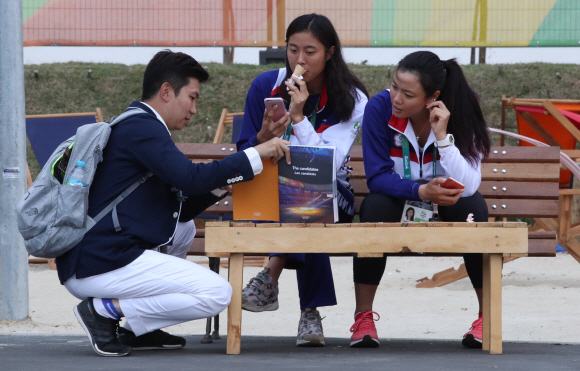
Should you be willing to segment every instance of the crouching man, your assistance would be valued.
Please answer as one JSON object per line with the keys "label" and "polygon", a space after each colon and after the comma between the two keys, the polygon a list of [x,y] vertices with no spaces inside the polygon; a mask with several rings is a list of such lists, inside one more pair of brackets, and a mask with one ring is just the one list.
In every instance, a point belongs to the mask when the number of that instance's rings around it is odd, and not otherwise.
{"label": "crouching man", "polygon": [[[114,126],[90,189],[88,215],[94,217],[123,191],[147,172],[154,174],[118,205],[116,215],[108,214],[89,231],[78,245],[57,259],[59,279],[69,292],[82,301],[73,310],[87,334],[96,353],[102,356],[128,356],[134,348],[183,348],[186,339],[169,334],[159,329],[188,321],[211,317],[221,312],[229,305],[232,291],[228,282],[219,275],[184,258],[195,235],[194,217],[227,194],[222,187],[235,182],[249,180],[262,171],[262,159],[280,160],[285,155],[289,162],[288,142],[277,138],[260,145],[207,164],[194,164],[177,149],[171,138],[171,131],[182,129],[196,112],[196,103],[200,96],[200,84],[208,79],[208,74],[191,56],[166,50],[156,54],[149,63],[144,74],[142,100],[131,104],[128,109],[140,108],[143,112],[132,116]],[[168,246],[168,255],[157,252],[160,246]],[[119,328],[119,320],[126,317],[125,328]]]}

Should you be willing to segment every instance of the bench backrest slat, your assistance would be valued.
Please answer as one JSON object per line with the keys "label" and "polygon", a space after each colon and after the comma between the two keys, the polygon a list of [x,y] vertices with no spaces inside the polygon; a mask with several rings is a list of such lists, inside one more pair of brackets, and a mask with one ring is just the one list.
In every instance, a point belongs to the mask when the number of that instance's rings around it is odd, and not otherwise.
{"label": "bench backrest slat", "polygon": [[492,217],[530,217],[553,218],[558,216],[558,200],[536,200],[514,199],[498,199],[486,198],[485,200],[488,206],[489,216]]}
{"label": "bench backrest slat", "polygon": [[222,144],[200,143],[176,143],[177,148],[182,152],[189,158],[193,160],[200,160],[211,159],[211,160],[224,158],[226,156],[237,152],[235,144]]}
{"label": "bench backrest slat", "polygon": [[525,184],[523,188],[521,182],[511,181],[482,181],[478,190],[484,198],[493,198],[538,199],[558,199],[559,186],[557,183],[539,182],[530,182]]}
{"label": "bench backrest slat", "polygon": [[511,181],[534,182],[552,182],[560,179],[560,170],[558,164],[548,163],[483,163],[481,168],[482,180],[496,180]]}

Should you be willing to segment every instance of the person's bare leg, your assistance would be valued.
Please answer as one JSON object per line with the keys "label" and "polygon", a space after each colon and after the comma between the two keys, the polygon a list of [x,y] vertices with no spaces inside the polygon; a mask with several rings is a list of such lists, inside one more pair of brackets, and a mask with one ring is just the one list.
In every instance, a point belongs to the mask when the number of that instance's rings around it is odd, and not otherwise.
{"label": "person's bare leg", "polygon": [[278,283],[278,280],[286,263],[287,259],[287,255],[275,255],[270,258],[267,267],[269,267],[268,275],[272,277],[272,284],[277,287]]}
{"label": "person's bare leg", "polygon": [[372,311],[373,304],[378,285],[355,283],[355,296],[356,304],[355,313],[370,311]]}
{"label": "person's bare leg", "polygon": [[114,306],[118,313],[122,316],[124,316],[124,315],[121,309],[120,304],[118,299],[112,299],[113,306]]}

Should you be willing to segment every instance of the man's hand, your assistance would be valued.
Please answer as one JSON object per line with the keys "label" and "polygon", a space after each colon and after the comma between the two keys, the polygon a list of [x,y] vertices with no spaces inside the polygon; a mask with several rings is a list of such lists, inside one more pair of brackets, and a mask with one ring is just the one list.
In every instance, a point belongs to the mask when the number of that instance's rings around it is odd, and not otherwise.
{"label": "man's hand", "polygon": [[283,117],[279,121],[274,122],[272,118],[276,110],[284,110],[284,107],[275,106],[268,112],[264,112],[263,120],[261,129],[257,135],[257,139],[259,143],[264,143],[273,138],[278,138],[282,136],[286,131],[287,126],[289,125],[291,121],[288,113],[285,113]]}
{"label": "man's hand", "polygon": [[438,177],[426,184],[421,185],[419,188],[419,197],[423,200],[428,200],[441,206],[450,206],[455,204],[461,196],[464,190],[462,189],[449,189],[438,186],[447,179]]}
{"label": "man's hand", "polygon": [[286,155],[286,161],[289,166],[290,164],[290,150],[288,146],[291,142],[283,140],[279,138],[273,138],[273,139],[254,147],[258,152],[262,159],[266,159],[270,158],[273,164],[277,163],[281,159]]}

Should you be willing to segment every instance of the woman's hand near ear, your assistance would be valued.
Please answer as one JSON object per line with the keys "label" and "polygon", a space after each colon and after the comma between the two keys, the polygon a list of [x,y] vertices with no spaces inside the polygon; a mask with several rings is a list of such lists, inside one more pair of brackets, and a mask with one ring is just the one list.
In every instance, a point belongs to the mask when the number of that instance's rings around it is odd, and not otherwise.
{"label": "woman's hand near ear", "polygon": [[447,134],[447,127],[450,116],[450,112],[442,101],[434,100],[426,106],[430,113],[429,121],[430,121],[433,132],[437,140],[444,140]]}

